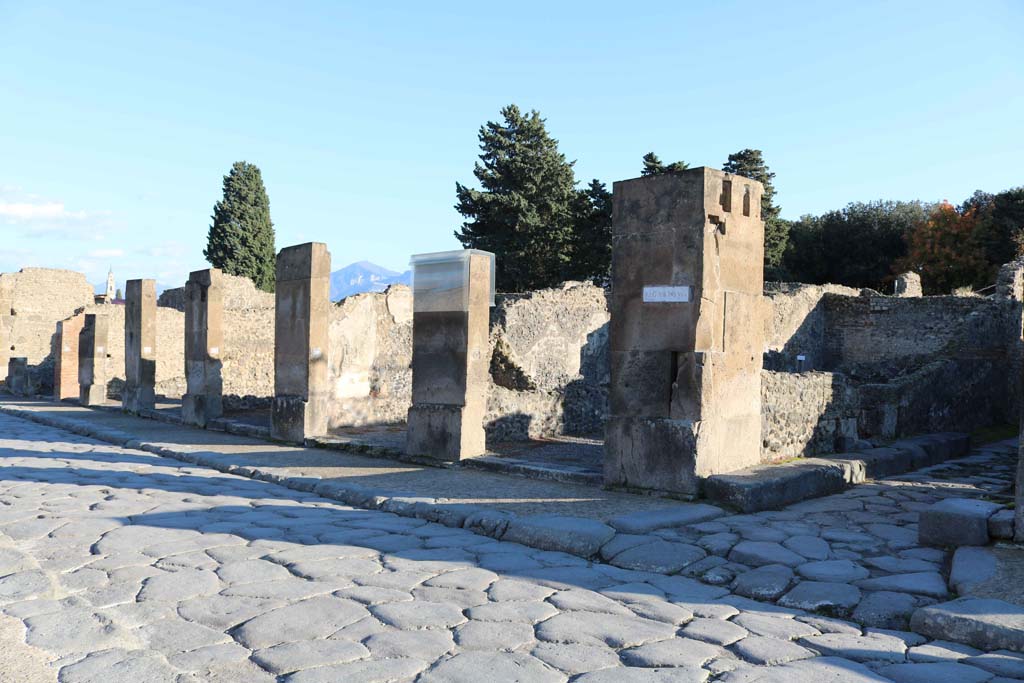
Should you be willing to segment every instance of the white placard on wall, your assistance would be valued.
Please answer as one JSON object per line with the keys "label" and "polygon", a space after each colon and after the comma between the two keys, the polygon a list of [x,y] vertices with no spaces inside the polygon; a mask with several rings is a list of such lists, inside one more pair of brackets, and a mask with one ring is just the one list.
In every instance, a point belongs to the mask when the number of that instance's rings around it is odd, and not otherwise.
{"label": "white placard on wall", "polygon": [[683,303],[691,301],[691,286],[644,286],[642,295],[644,303],[668,302],[677,303],[681,302]]}

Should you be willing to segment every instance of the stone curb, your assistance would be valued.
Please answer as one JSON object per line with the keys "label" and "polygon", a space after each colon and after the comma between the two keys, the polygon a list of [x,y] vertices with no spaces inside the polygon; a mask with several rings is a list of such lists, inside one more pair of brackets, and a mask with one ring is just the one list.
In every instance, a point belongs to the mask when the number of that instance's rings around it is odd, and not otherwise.
{"label": "stone curb", "polygon": [[926,435],[899,440],[881,448],[874,448],[859,452],[830,455],[778,464],[759,465],[727,474],[713,475],[704,480],[703,493],[708,500],[734,507],[745,513],[781,508],[792,503],[837,493],[865,481],[904,473],[967,455],[970,450],[969,434],[949,432]]}

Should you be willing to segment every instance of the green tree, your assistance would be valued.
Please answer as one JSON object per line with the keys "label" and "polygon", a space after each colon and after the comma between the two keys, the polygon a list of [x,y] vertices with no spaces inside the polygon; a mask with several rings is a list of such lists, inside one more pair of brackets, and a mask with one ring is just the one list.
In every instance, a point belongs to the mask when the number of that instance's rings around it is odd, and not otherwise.
{"label": "green tree", "polygon": [[765,278],[776,279],[782,276],[782,263],[788,240],[789,222],[780,218],[781,208],[774,202],[775,192],[773,181],[775,173],[771,172],[764,160],[761,150],[751,149],[744,149],[729,156],[723,167],[724,171],[746,177],[760,182],[763,186],[763,193],[761,199],[761,217],[765,225],[765,241],[764,256]]}
{"label": "green tree", "polygon": [[783,262],[784,270],[793,280],[815,284],[832,283],[883,290],[892,279],[894,264],[907,255],[907,241],[912,231],[927,219],[930,208],[919,202],[880,201],[851,203],[842,209],[830,211],[820,216],[804,216],[792,223],[789,233],[789,241]]}
{"label": "green tree", "polygon": [[571,246],[568,278],[578,280],[593,280],[603,285],[610,277],[612,224],[612,194],[602,182],[594,178],[588,187],[578,192],[576,200],[576,215]]}
{"label": "green tree", "polygon": [[974,286],[984,281],[987,270],[983,247],[977,239],[978,210],[973,206],[959,209],[944,201],[933,209],[926,220],[917,224],[907,237],[908,254],[897,263],[895,270],[900,271],[912,270],[920,274],[925,294],[944,294],[962,286]]}
{"label": "green tree", "polygon": [[479,130],[480,154],[473,173],[482,187],[478,190],[456,183],[457,204],[455,208],[467,219],[455,234],[464,247],[482,249],[496,253],[496,285],[502,291],[522,291],[555,285],[564,279],[571,259],[573,235],[580,202],[572,165],[558,149],[558,142],[547,133],[544,120],[536,110],[524,115],[514,104],[501,109],[502,122],[488,122]]}
{"label": "green tree", "polygon": [[249,277],[262,290],[273,291],[275,283],[275,236],[269,208],[269,201],[259,168],[252,164],[242,161],[234,163],[231,170],[223,179],[223,198],[215,204],[204,255],[210,264],[230,274]]}
{"label": "green tree", "polygon": [[674,162],[666,166],[654,152],[649,152],[643,156],[643,167],[641,172],[641,176],[648,176],[666,173],[677,173],[685,170],[689,167],[688,163],[681,161]]}
{"label": "green tree", "polygon": [[1024,187],[1017,187],[994,195],[978,190],[957,209],[963,214],[973,210],[976,216],[975,238],[981,247],[988,266],[981,282],[974,283],[980,288],[992,282],[1000,266],[1022,255],[1020,246],[1024,241]]}

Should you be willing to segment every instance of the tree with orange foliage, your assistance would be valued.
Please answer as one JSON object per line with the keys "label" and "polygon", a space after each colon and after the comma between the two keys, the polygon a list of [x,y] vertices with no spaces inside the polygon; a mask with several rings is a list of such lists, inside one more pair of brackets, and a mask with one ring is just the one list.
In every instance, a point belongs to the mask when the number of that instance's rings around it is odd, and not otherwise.
{"label": "tree with orange foliage", "polygon": [[978,221],[977,210],[973,207],[964,207],[960,210],[944,200],[931,213],[926,220],[916,225],[908,237],[908,255],[898,261],[895,268],[896,272],[915,271],[921,276],[923,288],[926,294],[945,294],[958,287],[969,286],[975,287],[984,286],[988,269],[983,249],[976,238],[975,231]]}

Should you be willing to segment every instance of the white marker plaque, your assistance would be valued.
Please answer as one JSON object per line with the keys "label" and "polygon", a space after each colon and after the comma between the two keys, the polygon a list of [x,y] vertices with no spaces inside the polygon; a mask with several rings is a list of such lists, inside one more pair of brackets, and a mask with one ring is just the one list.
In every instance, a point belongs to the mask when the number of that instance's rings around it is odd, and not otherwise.
{"label": "white marker plaque", "polygon": [[691,286],[646,286],[643,288],[642,299],[644,303],[668,302],[675,303],[681,302],[684,303],[691,301]]}

